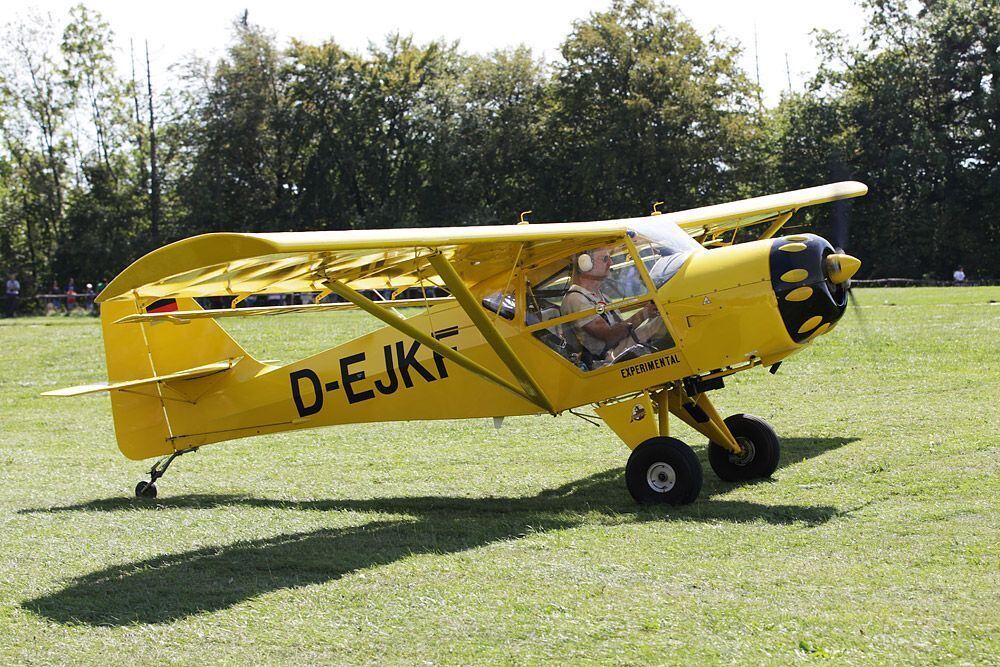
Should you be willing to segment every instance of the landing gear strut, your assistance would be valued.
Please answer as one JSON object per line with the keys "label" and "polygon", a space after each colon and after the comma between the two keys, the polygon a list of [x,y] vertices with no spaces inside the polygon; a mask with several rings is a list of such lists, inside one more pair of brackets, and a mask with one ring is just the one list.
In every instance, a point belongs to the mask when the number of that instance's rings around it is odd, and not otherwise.
{"label": "landing gear strut", "polygon": [[151,468],[149,472],[150,477],[150,481],[139,481],[135,488],[135,496],[143,498],[156,498],[157,492],[156,481],[163,476],[174,459],[186,453],[197,451],[197,447],[188,449],[176,451],[170,455],[159,459]]}

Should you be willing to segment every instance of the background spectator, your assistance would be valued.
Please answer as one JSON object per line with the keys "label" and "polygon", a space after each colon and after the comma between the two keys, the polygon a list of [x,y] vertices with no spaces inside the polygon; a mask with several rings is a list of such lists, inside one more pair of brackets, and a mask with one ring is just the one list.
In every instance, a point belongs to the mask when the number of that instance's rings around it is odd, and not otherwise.
{"label": "background spectator", "polygon": [[6,317],[14,317],[17,309],[20,291],[21,287],[19,282],[16,278],[16,274],[10,273],[5,286],[6,307],[5,311]]}
{"label": "background spectator", "polygon": [[87,283],[85,286],[84,298],[83,305],[89,314],[93,314],[93,303],[96,295],[92,283]]}
{"label": "background spectator", "polygon": [[65,294],[66,294],[66,314],[69,315],[76,308],[77,300],[77,292],[75,286],[75,282],[73,278],[70,278],[67,287]]}
{"label": "background spectator", "polygon": [[63,306],[62,301],[59,297],[62,293],[62,290],[56,280],[53,280],[48,293],[50,295],[46,302],[45,308],[46,314],[53,312],[57,310],[61,310]]}
{"label": "background spectator", "polygon": [[955,283],[958,284],[964,283],[966,279],[966,275],[961,265],[953,272],[953,278]]}

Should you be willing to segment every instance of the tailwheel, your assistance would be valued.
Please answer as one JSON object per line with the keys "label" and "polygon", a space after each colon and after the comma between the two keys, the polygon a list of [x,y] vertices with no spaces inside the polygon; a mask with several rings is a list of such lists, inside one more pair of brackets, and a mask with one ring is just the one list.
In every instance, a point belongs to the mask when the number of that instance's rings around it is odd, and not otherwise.
{"label": "tailwheel", "polygon": [[744,451],[738,456],[724,447],[713,442],[708,443],[708,456],[710,465],[720,479],[731,482],[741,482],[770,477],[777,468],[780,458],[780,441],[774,429],[762,418],[748,414],[735,414],[723,420]]}
{"label": "tailwheel", "polygon": [[138,498],[156,498],[157,494],[157,488],[154,482],[139,481],[135,488],[135,496]]}
{"label": "tailwheel", "polygon": [[625,471],[626,486],[634,499],[641,504],[661,503],[675,505],[692,503],[699,495],[702,485],[702,466],[693,450],[683,442],[674,438],[660,436],[648,439],[635,448],[630,454]]}
{"label": "tailwheel", "polygon": [[150,480],[138,482],[135,488],[135,496],[138,498],[157,498],[157,492],[156,481],[163,476],[173,461],[178,457],[186,453],[197,451],[197,447],[183,450],[178,450],[154,463],[149,472]]}

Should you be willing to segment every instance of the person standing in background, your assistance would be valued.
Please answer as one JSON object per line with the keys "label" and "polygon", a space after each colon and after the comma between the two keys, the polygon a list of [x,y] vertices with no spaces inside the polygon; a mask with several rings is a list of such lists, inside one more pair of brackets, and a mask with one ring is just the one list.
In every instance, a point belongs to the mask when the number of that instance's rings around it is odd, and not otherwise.
{"label": "person standing in background", "polygon": [[70,278],[65,292],[66,298],[66,316],[70,315],[76,307],[77,303],[77,292],[75,288],[75,282],[74,278]]}
{"label": "person standing in background", "polygon": [[96,295],[100,295],[106,287],[108,280],[105,278],[103,278],[97,283],[96,290],[95,300],[93,304],[94,316],[100,316],[100,304],[96,302]]}
{"label": "person standing in background", "polygon": [[956,284],[960,284],[964,283],[966,279],[966,275],[962,266],[960,266],[953,272],[953,279]]}
{"label": "person standing in background", "polygon": [[62,291],[57,280],[53,280],[52,284],[49,291],[49,297],[46,304],[46,314],[62,309],[63,305],[62,301],[59,297],[62,293]]}
{"label": "person standing in background", "polygon": [[14,317],[17,309],[21,286],[14,273],[10,273],[7,282],[6,280],[5,291],[6,302],[5,317]]}

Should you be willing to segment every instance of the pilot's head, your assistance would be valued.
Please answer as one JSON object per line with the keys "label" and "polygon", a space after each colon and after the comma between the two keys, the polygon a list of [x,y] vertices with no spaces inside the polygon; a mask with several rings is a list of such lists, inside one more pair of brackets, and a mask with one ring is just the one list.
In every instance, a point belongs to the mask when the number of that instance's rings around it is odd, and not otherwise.
{"label": "pilot's head", "polygon": [[587,251],[577,256],[575,269],[580,276],[592,279],[603,279],[608,275],[612,262],[611,253],[610,248],[598,248],[593,250]]}

